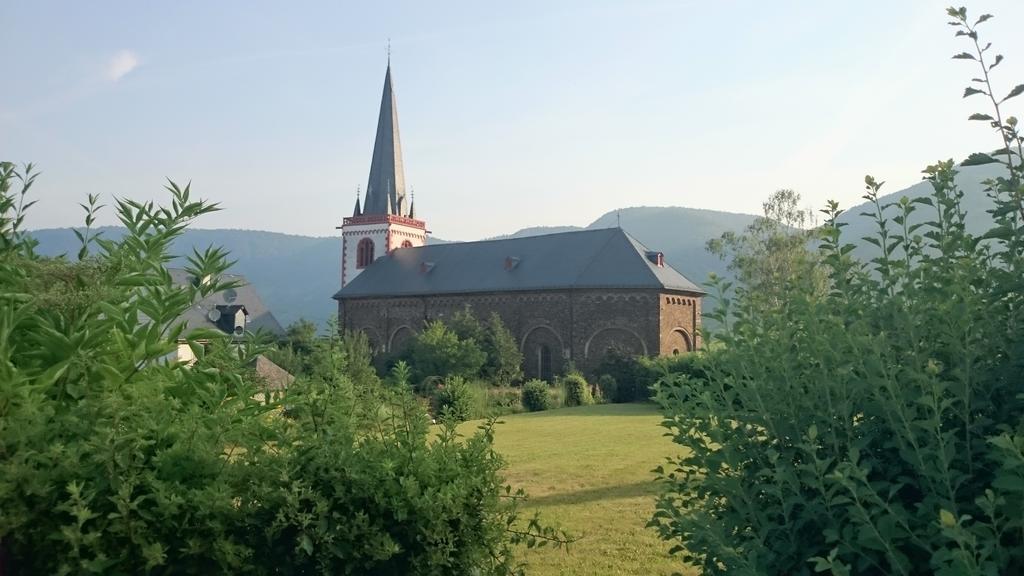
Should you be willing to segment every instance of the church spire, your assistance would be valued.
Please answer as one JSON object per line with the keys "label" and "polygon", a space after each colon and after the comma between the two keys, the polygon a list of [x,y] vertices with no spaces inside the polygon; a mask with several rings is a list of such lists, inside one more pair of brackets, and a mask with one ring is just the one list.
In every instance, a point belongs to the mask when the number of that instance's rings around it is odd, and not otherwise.
{"label": "church spire", "polygon": [[400,140],[396,100],[393,89],[389,55],[384,85],[367,189],[362,214],[394,214],[405,216],[401,211],[405,208],[405,182]]}
{"label": "church spire", "polygon": [[353,217],[357,217],[362,215],[362,211],[360,201],[360,191],[357,186],[357,197],[355,203],[355,207],[353,213]]}

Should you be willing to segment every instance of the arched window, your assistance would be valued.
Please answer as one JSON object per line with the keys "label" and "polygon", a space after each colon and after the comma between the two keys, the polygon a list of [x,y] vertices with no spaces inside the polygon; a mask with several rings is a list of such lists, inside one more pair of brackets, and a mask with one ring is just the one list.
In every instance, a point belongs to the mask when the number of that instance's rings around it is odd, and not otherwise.
{"label": "arched window", "polygon": [[401,247],[402,248],[409,248],[414,246],[410,240],[406,240],[402,242]]}
{"label": "arched window", "polygon": [[356,268],[364,268],[374,261],[374,245],[372,240],[368,238],[362,238],[357,245],[357,257]]}

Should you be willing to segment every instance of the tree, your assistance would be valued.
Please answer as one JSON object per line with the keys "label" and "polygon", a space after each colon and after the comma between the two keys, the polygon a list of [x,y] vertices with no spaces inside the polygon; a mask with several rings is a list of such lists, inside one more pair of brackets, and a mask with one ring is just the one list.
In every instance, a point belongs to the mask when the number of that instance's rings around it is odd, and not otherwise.
{"label": "tree", "polygon": [[[830,202],[813,259],[788,242],[777,243],[778,229],[736,243],[739,289],[715,314],[734,319],[709,336],[720,346],[702,362],[700,375],[668,377],[659,384],[657,397],[674,441],[686,449],[657,472],[665,490],[651,523],[687,563],[706,574],[808,574],[991,575],[1024,573],[1024,400],[1021,392],[1024,351],[1024,145],[1014,117],[1005,115],[1005,102],[1024,93],[1024,84],[994,96],[991,72],[1003,56],[990,57],[989,44],[979,42],[978,26],[992,16],[969,19],[964,8],[949,8],[951,23],[972,48],[955,56],[981,68],[964,95],[988,95],[994,109],[971,116],[997,130],[1002,148],[993,154],[973,154],[964,164],[999,163],[1006,170],[985,184],[994,205],[991,230],[977,238],[968,232],[953,160],[940,161],[924,170],[933,195],[885,203],[879,195],[880,183],[870,176],[865,180],[876,234],[863,239],[877,248],[869,261],[856,260],[842,230],[838,205]],[[755,255],[784,254],[762,266]]]}
{"label": "tree", "polygon": [[[186,268],[194,277],[214,277],[213,282],[176,285],[166,267],[172,243],[193,220],[218,208],[191,198],[190,189],[170,184],[168,206],[118,199],[118,217],[127,230],[122,240],[110,241],[94,236],[86,223],[79,261],[39,258],[21,227],[24,199],[11,192],[19,181],[25,190],[32,174],[0,162],[0,558],[13,573],[338,574],[510,574],[519,571],[512,552],[516,543],[565,542],[565,536],[532,520],[518,521],[519,492],[509,494],[500,481],[501,458],[493,451],[493,421],[466,439],[450,424],[433,434],[420,404],[405,384],[387,388],[359,375],[368,367],[366,339],[332,337],[312,344],[327,360],[293,383],[284,402],[263,402],[245,367],[263,348],[248,336],[239,346],[217,330],[188,332],[180,316],[208,294],[233,286],[219,279],[228,268],[227,255],[216,247],[193,253]],[[198,355],[194,367],[166,361],[183,337]]]}
{"label": "tree", "polygon": [[487,358],[484,368],[484,375],[496,385],[506,386],[519,382],[523,376],[522,368],[523,357],[518,343],[506,327],[497,313],[492,313],[488,321],[484,338],[484,348]]}
{"label": "tree", "polygon": [[788,284],[794,279],[807,275],[820,280],[822,287],[825,283],[816,255],[808,243],[815,238],[816,231],[809,228],[814,222],[813,212],[800,207],[800,195],[791,189],[781,189],[772,194],[763,205],[763,216],[757,218],[740,233],[728,232],[708,242],[708,250],[721,258],[729,260],[728,268],[734,273],[741,287],[748,292],[750,297],[758,299],[770,307],[776,306],[784,299]]}
{"label": "tree", "polygon": [[415,377],[420,384],[432,377],[460,376],[467,379],[477,378],[487,357],[475,340],[462,340],[441,321],[433,321],[428,324],[426,328],[412,340],[409,349],[409,357]]}
{"label": "tree", "polygon": [[445,324],[460,340],[472,340],[479,346],[483,347],[486,340],[486,332],[484,328],[469,306],[467,305],[463,309],[456,312],[452,316]]}

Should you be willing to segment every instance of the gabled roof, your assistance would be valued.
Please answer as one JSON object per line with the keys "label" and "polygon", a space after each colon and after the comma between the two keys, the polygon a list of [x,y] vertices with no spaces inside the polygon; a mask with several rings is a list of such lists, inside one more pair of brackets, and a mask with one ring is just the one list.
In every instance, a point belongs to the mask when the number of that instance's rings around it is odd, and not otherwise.
{"label": "gabled roof", "polygon": [[[228,281],[239,281],[242,285],[233,289],[215,293],[194,304],[178,320],[187,322],[186,335],[189,331],[201,328],[210,328],[225,331],[214,318],[219,318],[226,310],[232,313],[239,308],[243,308],[247,314],[246,329],[251,331],[264,330],[277,335],[283,335],[284,331],[276,319],[262,301],[256,291],[242,275],[223,274],[220,279]],[[195,281],[185,270],[173,268],[169,270],[175,285],[183,285]],[[213,310],[219,312],[212,314]]]}
{"label": "gabled roof", "polygon": [[618,227],[517,238],[433,245],[398,249],[375,261],[335,295],[334,299],[380,296],[401,296],[560,289],[611,288],[674,290],[703,294],[703,290],[667,264],[660,267],[648,257],[649,250]]}
{"label": "gabled roof", "polygon": [[371,163],[371,167],[362,212],[364,214],[383,214],[405,216],[405,182],[398,121],[397,105],[393,88],[389,61],[386,73]]}

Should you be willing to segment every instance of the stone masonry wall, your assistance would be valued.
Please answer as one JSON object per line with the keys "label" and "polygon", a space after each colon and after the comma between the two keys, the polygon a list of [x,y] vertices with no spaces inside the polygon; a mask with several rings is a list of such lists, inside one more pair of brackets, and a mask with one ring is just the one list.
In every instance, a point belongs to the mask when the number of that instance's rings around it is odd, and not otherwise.
{"label": "stone masonry wall", "polygon": [[339,323],[344,329],[365,331],[377,352],[399,352],[427,321],[447,318],[468,306],[482,321],[496,311],[518,342],[524,355],[524,367],[527,377],[548,377],[563,372],[569,360],[586,373],[596,368],[606,350],[614,346],[639,354],[654,355],[684,352],[694,348],[694,328],[699,325],[700,297],[694,294],[668,293],[646,290],[551,290],[458,295],[348,299],[339,303]]}

